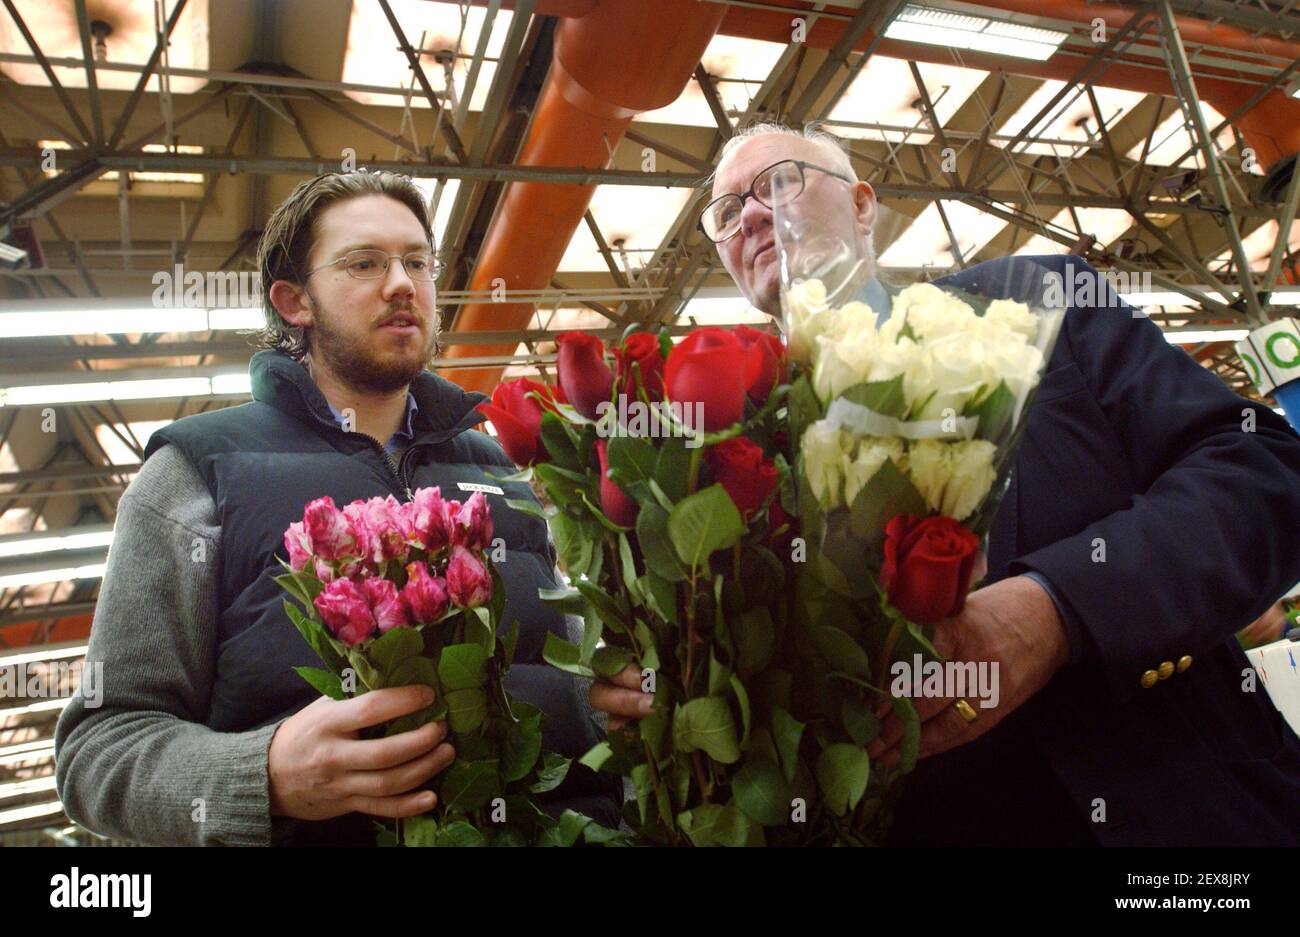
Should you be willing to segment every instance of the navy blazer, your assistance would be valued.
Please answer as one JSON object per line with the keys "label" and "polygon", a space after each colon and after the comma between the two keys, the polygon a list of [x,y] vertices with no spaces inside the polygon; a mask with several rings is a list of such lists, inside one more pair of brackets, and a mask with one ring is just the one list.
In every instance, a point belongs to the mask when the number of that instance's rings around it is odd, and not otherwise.
{"label": "navy blazer", "polygon": [[[1069,308],[1017,455],[1010,489],[994,519],[989,542],[989,581],[1033,570],[1045,577],[1072,628],[1072,660],[1038,694],[975,742],[920,762],[900,805],[893,840],[900,843],[1292,844],[1300,844],[1300,742],[1268,699],[1234,636],[1300,579],[1300,437],[1270,408],[1237,397],[1215,376],[1165,339],[1156,325],[1106,290],[1091,308]],[[1070,279],[1098,274],[1077,256],[993,259],[937,282],[986,295],[1018,298],[1037,287],[1044,269]],[[1167,662],[1174,674],[1147,687],[1142,677]]]}

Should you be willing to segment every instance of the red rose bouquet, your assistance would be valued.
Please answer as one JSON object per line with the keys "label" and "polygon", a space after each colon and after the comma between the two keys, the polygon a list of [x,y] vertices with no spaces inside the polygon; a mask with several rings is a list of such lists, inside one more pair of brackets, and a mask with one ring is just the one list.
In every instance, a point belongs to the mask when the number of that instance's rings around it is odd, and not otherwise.
{"label": "red rose bouquet", "polygon": [[435,689],[435,702],[425,710],[391,721],[384,735],[410,731],[432,720],[447,720],[456,756],[450,767],[430,783],[439,800],[431,813],[379,826],[379,844],[407,846],[569,844],[580,835],[593,842],[611,834],[577,813],[556,821],[539,808],[532,796],[558,787],[567,772],[570,760],[541,750],[541,710],[507,695],[503,682],[519,631],[498,634],[506,592],[486,553],[492,541],[492,521],[485,496],[477,492],[464,503],[443,500],[439,488],[417,489],[410,502],[378,497],[337,508],[329,496],[314,500],[285,532],[286,572],[275,580],[303,606],[284,601],[287,615],[326,667],[294,669],[317,690],[338,700],[379,688],[421,684]]}
{"label": "red rose bouquet", "polygon": [[797,842],[804,832],[787,824],[786,781],[776,767],[754,766],[744,755],[755,748],[774,754],[782,741],[765,714],[772,689],[763,682],[787,629],[787,571],[781,555],[790,538],[794,488],[778,412],[784,393],[784,349],[777,335],[742,327],[696,329],[674,346],[665,333],[633,332],[608,355],[601,341],[575,333],[559,337],[558,390],[521,380],[501,385],[485,409],[503,440],[516,424],[537,425],[536,437],[512,442],[507,450],[545,490],[554,507],[546,516],[571,587],[542,597],[585,620],[584,639],[579,646],[549,635],[543,654],[551,664],[572,674],[611,677],[633,664],[644,688],[656,695],[653,713],[614,731],[582,760],[591,768],[628,775],[637,790],[624,815],[642,843],[696,845]]}

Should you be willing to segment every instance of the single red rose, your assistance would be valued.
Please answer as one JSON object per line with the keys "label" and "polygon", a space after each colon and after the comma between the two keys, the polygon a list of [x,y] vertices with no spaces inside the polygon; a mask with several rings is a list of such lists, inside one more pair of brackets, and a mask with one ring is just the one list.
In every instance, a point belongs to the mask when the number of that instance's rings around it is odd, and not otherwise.
{"label": "single red rose", "polygon": [[921,624],[930,624],[959,613],[963,607],[980,543],[975,534],[952,518],[939,515],[918,519],[910,515],[897,515],[885,527],[884,560],[881,570],[881,585],[887,590],[889,601],[907,618]]}
{"label": "single red rose", "polygon": [[[631,400],[640,400],[640,389],[644,388],[647,400],[654,402],[662,400],[664,395],[663,373],[665,362],[661,352],[658,336],[645,332],[637,332],[630,335],[621,348],[613,349],[618,365],[619,389]],[[640,381],[635,381],[633,363],[640,374]]]}
{"label": "single red rose", "polygon": [[607,476],[608,468],[607,449],[608,439],[598,438],[595,443],[600,467],[600,495],[602,512],[614,523],[628,528],[635,525],[638,512],[638,504]]}
{"label": "single red rose", "polygon": [[711,432],[727,428],[743,418],[748,379],[754,376],[745,365],[746,353],[739,339],[729,331],[718,327],[702,327],[693,331],[670,351],[664,374],[667,393],[673,402],[683,404],[700,404],[702,429]]}
{"label": "single red rose", "polygon": [[778,384],[786,382],[786,350],[779,337],[772,333],[741,324],[731,329],[746,350],[746,361],[745,365],[747,382],[746,390],[751,399],[759,406],[766,402],[773,388]]}
{"label": "single red rose", "polygon": [[580,414],[589,419],[598,419],[597,406],[603,401],[610,401],[614,382],[614,373],[604,361],[604,344],[598,339],[584,333],[570,332],[559,335],[556,340],[558,346],[557,369],[559,384],[568,400]]}
{"label": "single red rose", "polygon": [[[501,383],[493,390],[491,401],[479,404],[477,408],[491,420],[496,430],[498,440],[509,457],[519,466],[526,466],[538,461],[545,461],[548,457],[540,438],[540,426],[544,409],[555,409],[550,402],[559,397],[557,388],[522,377],[517,379]],[[534,391],[546,401],[546,405],[527,395]]]}
{"label": "single red rose", "polygon": [[745,519],[748,522],[776,487],[778,474],[774,464],[765,458],[762,449],[747,438],[734,437],[705,449],[705,460],[715,480],[722,485]]}

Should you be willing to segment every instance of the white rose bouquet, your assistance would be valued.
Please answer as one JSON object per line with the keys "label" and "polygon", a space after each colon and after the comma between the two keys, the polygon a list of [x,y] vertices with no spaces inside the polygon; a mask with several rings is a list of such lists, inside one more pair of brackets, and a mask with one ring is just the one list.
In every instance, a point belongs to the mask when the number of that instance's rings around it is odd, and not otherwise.
{"label": "white rose bouquet", "polygon": [[[784,497],[796,510],[800,528],[789,558],[796,589],[791,614],[798,663],[778,701],[803,726],[799,752],[821,787],[816,819],[828,843],[879,843],[887,830],[900,780],[915,764],[920,725],[908,695],[893,691],[893,662],[940,658],[930,642],[932,624],[961,612],[990,522],[1009,478],[1015,447],[1060,327],[1062,313],[1033,297],[1016,299],[975,296],[925,281],[894,290],[875,279],[870,247],[857,229],[836,232],[835,219],[796,200],[772,206],[781,273],[783,325],[791,366],[786,408],[792,470]],[[907,726],[900,763],[892,768],[872,764],[865,750],[881,730],[877,714],[887,701]],[[1050,281],[1042,277],[1037,297],[1043,296]]]}

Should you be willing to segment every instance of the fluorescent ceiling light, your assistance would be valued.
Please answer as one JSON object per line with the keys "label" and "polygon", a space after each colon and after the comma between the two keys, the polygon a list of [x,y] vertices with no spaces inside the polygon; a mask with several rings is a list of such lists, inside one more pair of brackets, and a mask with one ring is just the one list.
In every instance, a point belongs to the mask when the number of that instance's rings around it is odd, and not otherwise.
{"label": "fluorescent ceiling light", "polygon": [[885,32],[887,38],[1045,61],[1053,55],[1068,36],[1065,32],[1026,26],[1015,23],[909,4],[891,21]]}
{"label": "fluorescent ceiling light", "polygon": [[263,310],[259,307],[252,308],[217,308],[208,310],[208,321],[207,328],[214,331],[259,329],[265,326],[266,322]]}
{"label": "fluorescent ceiling light", "polygon": [[48,803],[31,805],[0,812],[0,826],[4,825],[59,813],[63,810],[61,800]]}
{"label": "fluorescent ceiling light", "polygon": [[[951,240],[938,211],[938,203],[930,203],[901,235],[880,255],[879,264],[884,267],[935,267],[945,269],[956,266],[957,262],[950,249]],[[962,202],[947,200],[940,200],[956,237],[963,259],[969,260],[1006,226],[1007,222]]]}
{"label": "fluorescent ceiling light", "polygon": [[1293,305],[1300,304],[1300,290],[1291,289],[1289,290],[1275,290],[1270,297],[1270,305]]}
{"label": "fluorescent ceiling light", "polygon": [[53,699],[43,700],[39,702],[17,707],[6,707],[0,710],[0,719],[10,716],[25,715],[61,709],[66,708],[73,697],[62,697]]}
{"label": "fluorescent ceiling light", "polygon": [[[127,176],[132,183],[143,182],[182,183],[197,185],[204,182],[204,173],[148,170],[130,170]],[[178,144],[171,148],[163,144],[152,143],[141,146],[142,152],[156,154],[202,154],[204,150],[203,146]],[[104,173],[86,187],[96,194],[102,194],[106,186],[115,191],[116,187],[110,185],[118,181],[119,174],[117,170],[111,170]],[[73,147],[64,140],[40,140],[37,146],[42,149],[69,150]],[[51,178],[60,174],[60,170],[56,168],[44,170],[45,177]]]}
{"label": "fluorescent ceiling light", "polygon": [[208,312],[200,308],[108,307],[83,306],[73,309],[31,307],[31,311],[15,311],[0,313],[0,338],[8,338],[94,334],[140,333],[164,333],[206,330],[208,323]]}
{"label": "fluorescent ceiling light", "polygon": [[[50,648],[39,651],[21,653],[0,657],[0,667],[11,667],[29,663],[49,661],[70,658],[84,657],[88,650],[88,645],[81,644],[64,647]],[[0,714],[13,710],[3,709]]]}
{"label": "fluorescent ceiling light", "polygon": [[91,549],[97,547],[107,547],[113,540],[113,531],[111,526],[105,529],[79,533],[73,533],[40,537],[0,538],[0,558],[63,551]]}
{"label": "fluorescent ceiling light", "polygon": [[1228,341],[1235,342],[1246,338],[1249,333],[1249,329],[1220,329],[1216,330],[1184,331],[1168,331],[1164,333],[1167,340],[1172,344],[1186,345]]}
{"label": "fluorescent ceiling light", "polygon": [[[226,369],[173,369],[161,368],[96,372],[97,377],[112,375],[119,379],[109,381],[97,380],[69,381],[65,383],[35,383],[31,376],[11,376],[10,380],[18,382],[8,387],[0,387],[0,406],[23,406],[116,400],[169,399],[183,397],[238,396],[251,392],[249,375],[243,370]],[[196,370],[201,373],[186,377],[170,377],[169,374],[192,372]]]}
{"label": "fluorescent ceiling light", "polygon": [[[1191,307],[1199,305],[1197,301],[1183,293],[1173,290],[1168,291],[1137,291],[1119,294],[1121,299],[1133,306],[1140,308],[1158,306]],[[1196,288],[1212,299],[1227,303],[1228,299],[1220,292]]]}
{"label": "fluorescent ceiling light", "polygon": [[0,576],[0,590],[25,586],[88,579],[102,579],[106,567],[105,563],[74,567],[66,567],[33,571],[5,576]]}
{"label": "fluorescent ceiling light", "polygon": [[56,779],[54,775],[49,775],[44,777],[0,784],[0,799],[12,798],[39,792],[55,790],[56,784]]}

